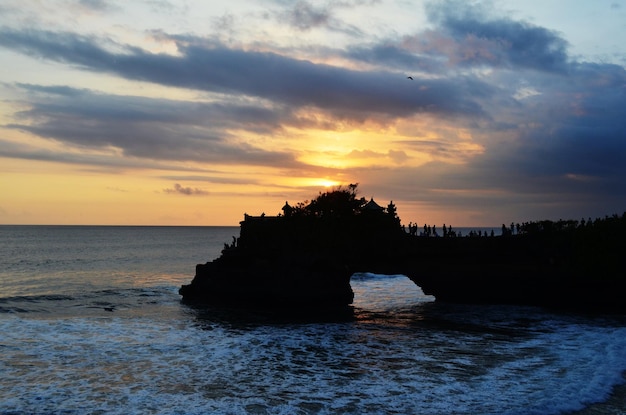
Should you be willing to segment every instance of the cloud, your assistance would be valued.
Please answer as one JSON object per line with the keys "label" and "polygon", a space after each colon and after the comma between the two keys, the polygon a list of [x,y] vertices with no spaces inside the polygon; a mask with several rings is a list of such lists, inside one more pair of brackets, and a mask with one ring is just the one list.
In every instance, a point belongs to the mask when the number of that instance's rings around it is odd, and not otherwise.
{"label": "cloud", "polygon": [[482,5],[471,4],[455,0],[429,3],[426,8],[431,20],[439,25],[438,31],[430,33],[426,41],[419,39],[418,49],[426,51],[446,52],[451,63],[458,65],[472,65],[504,66],[558,72],[565,70],[567,63],[567,43],[557,32],[525,22],[517,21],[504,17],[491,17],[491,13]]}
{"label": "cloud", "polygon": [[18,143],[0,138],[0,157],[25,160],[63,163],[69,165],[82,166],[83,170],[96,171],[123,171],[141,169],[146,169],[168,171],[180,171],[206,172],[205,168],[177,164],[154,160],[129,157],[122,157],[115,151],[88,152],[83,148],[81,152],[74,148],[53,149],[41,148],[24,143]]}
{"label": "cloud", "polygon": [[498,16],[494,10],[474,3],[455,1],[428,2],[426,8],[433,27],[403,36],[397,39],[383,39],[378,44],[355,45],[350,46],[344,56],[372,64],[397,67],[414,73],[440,75],[445,72],[450,77],[456,70],[486,67],[519,70],[529,69],[548,72],[561,72],[566,71],[570,62],[567,53],[568,43],[557,32],[526,22]]}
{"label": "cloud", "polygon": [[399,165],[407,161],[409,157],[404,150],[393,150],[389,149],[386,153],[378,152],[370,150],[353,150],[345,157],[352,159],[357,159],[362,160],[369,159],[373,160],[380,159],[388,159]]}
{"label": "cloud", "polygon": [[29,107],[14,115],[20,122],[8,124],[3,127],[29,132],[42,137],[92,150],[120,149],[124,155],[135,158],[168,161],[193,161],[226,164],[240,164],[294,167],[300,166],[293,154],[283,151],[264,150],[233,137],[231,131],[236,129],[264,133],[280,128],[281,116],[289,119],[290,115],[282,110],[244,104],[208,103],[112,95],[64,87],[48,87],[33,85],[20,85],[29,94]]}
{"label": "cloud", "polygon": [[[158,33],[161,40],[177,44],[177,54],[153,53],[133,45],[116,43],[107,38],[52,31],[0,29],[0,46],[17,52],[94,72],[195,91],[208,101],[186,101],[115,95],[65,86],[18,85],[26,94],[19,111],[5,128],[20,129],[76,149],[96,152],[117,151],[127,163],[170,165],[207,162],[216,165],[249,165],[274,167],[286,176],[310,177],[323,173],[339,175],[390,194],[434,204],[437,200],[481,210],[481,206],[536,206],[577,216],[579,211],[598,212],[610,206],[626,206],[626,116],[626,72],[623,66],[577,61],[568,55],[568,43],[558,32],[499,14],[492,3],[440,1],[426,5],[431,25],[411,33],[339,47],[279,48],[269,43],[230,46],[202,36]],[[308,129],[333,130],[340,141],[342,129],[351,130],[384,126],[392,150],[359,147],[333,152],[354,161],[388,161],[379,165],[345,170],[308,165],[299,161],[297,151],[266,148],[261,143],[277,138],[288,142],[288,136],[306,135]],[[346,2],[317,6],[307,2],[286,3],[287,24],[302,30],[345,28],[334,16],[335,7],[346,7]],[[69,160],[74,156],[39,149],[2,145],[0,154],[38,159],[55,158]],[[203,181],[220,184],[222,173],[172,174],[171,181]],[[107,163],[113,159],[92,154],[80,156],[84,162]],[[195,190],[181,187],[169,189],[171,193]],[[410,165],[422,154],[418,166]],[[398,166],[385,167],[392,159]]]}
{"label": "cloud", "polygon": [[321,7],[316,3],[304,0],[300,0],[295,2],[288,1],[283,3],[285,8],[273,14],[273,18],[280,24],[287,23],[290,27],[303,32],[310,31],[315,29],[326,30],[343,34],[353,37],[363,36],[362,30],[355,26],[346,23],[336,17],[336,10],[343,9],[354,11],[355,7],[367,6],[369,2],[353,1],[346,2],[338,1],[328,3]]}
{"label": "cloud", "polygon": [[130,191],[125,189],[117,187],[107,186],[106,189],[112,192],[121,193],[127,193]]}
{"label": "cloud", "polygon": [[[424,205],[450,205],[475,214],[484,223],[494,223],[495,217],[483,216],[485,212],[501,211],[504,218],[522,217],[529,220],[548,217],[553,219],[621,213],[626,205],[626,120],[621,109],[626,108],[626,70],[618,65],[571,61],[564,59],[561,72],[526,66],[517,69],[493,67],[487,78],[494,89],[481,103],[488,116],[474,122],[448,122],[435,115],[429,123],[422,123],[424,130],[432,133],[426,139],[405,129],[402,145],[432,157],[435,161],[414,167],[403,165],[401,169],[355,169],[351,172],[362,182],[390,198],[397,194]],[[465,142],[453,131],[461,128],[471,134],[472,140]],[[519,94],[520,90],[526,91],[522,100]],[[450,163],[450,159],[463,162]]]}
{"label": "cloud", "polygon": [[199,188],[184,187],[179,184],[180,183],[175,183],[173,188],[162,189],[164,193],[173,194],[181,194],[186,196],[199,195],[207,195],[210,193]]}
{"label": "cloud", "polygon": [[[527,116],[534,121],[532,126],[518,128],[520,148],[515,151],[516,157],[522,157],[532,162],[536,169],[543,165],[543,170],[562,175],[572,174],[588,176],[617,177],[625,172],[626,160],[626,120],[621,114],[626,102],[626,71],[617,65],[580,63],[570,67],[568,76],[541,85],[542,95],[531,104],[526,112]],[[620,188],[614,192],[623,192]]]}
{"label": "cloud", "polygon": [[[257,178],[243,177],[229,177],[221,176],[213,175],[215,176],[201,175],[189,175],[183,176],[178,175],[174,176],[164,176],[161,178],[174,181],[178,180],[181,181],[198,181],[216,184],[226,184],[249,185],[253,185],[261,183]],[[224,174],[224,172],[220,172],[220,173]]]}
{"label": "cloud", "polygon": [[401,41],[393,40],[380,43],[364,45],[354,45],[349,47],[342,55],[351,60],[358,61],[381,67],[393,67],[407,71],[412,75],[419,73],[427,74],[440,72],[445,69],[440,60],[435,57],[422,54],[418,54],[403,45]]}
{"label": "cloud", "polygon": [[329,10],[326,8],[317,8],[308,2],[304,1],[296,1],[290,10],[284,13],[285,17],[287,17],[287,21],[293,26],[301,30],[308,30],[315,27],[325,25],[328,23],[331,17]]}
{"label": "cloud", "polygon": [[359,119],[359,114],[382,114],[397,117],[423,112],[454,114],[466,116],[483,116],[481,105],[474,99],[474,93],[483,94],[489,89],[477,79],[470,80],[464,77],[420,80],[421,91],[410,87],[398,73],[386,71],[368,72],[315,63],[270,52],[260,52],[228,48],[219,44],[207,44],[207,40],[190,37],[171,37],[177,42],[180,55],[155,54],[127,45],[109,44],[111,48],[124,49],[123,53],[110,52],[102,46],[103,40],[66,33],[39,31],[18,32],[8,30],[0,31],[0,41],[7,47],[38,57],[81,66],[88,70],[114,73],[125,78],[146,81],[171,86],[236,95],[240,94],[262,98],[279,104],[300,107],[312,106],[327,111],[338,111],[344,116]]}
{"label": "cloud", "polygon": [[77,3],[86,9],[95,11],[99,12],[102,11],[106,11],[111,9],[116,6],[112,6],[108,0],[78,0]]}

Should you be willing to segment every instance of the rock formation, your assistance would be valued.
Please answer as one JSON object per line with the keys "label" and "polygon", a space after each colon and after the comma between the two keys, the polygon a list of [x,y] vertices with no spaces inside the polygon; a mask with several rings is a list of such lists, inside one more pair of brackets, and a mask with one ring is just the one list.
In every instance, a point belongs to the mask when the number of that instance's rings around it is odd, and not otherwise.
{"label": "rock formation", "polygon": [[392,202],[386,208],[356,196],[356,185],[319,194],[312,202],[290,206],[287,202],[279,216],[245,216],[240,229],[240,237],[225,247],[220,257],[209,263],[197,265],[192,284],[181,286],[180,293],[185,300],[240,306],[315,308],[348,307],[353,298],[349,277],[356,272],[408,275],[426,294],[434,295],[437,301],[476,303],[524,304],[587,310],[626,311],[626,303],[623,299],[626,282],[626,261],[623,238],[626,234],[626,214],[583,223],[542,221],[525,224],[515,235],[504,231],[502,236],[458,237],[448,232],[445,237],[418,236],[404,231]]}

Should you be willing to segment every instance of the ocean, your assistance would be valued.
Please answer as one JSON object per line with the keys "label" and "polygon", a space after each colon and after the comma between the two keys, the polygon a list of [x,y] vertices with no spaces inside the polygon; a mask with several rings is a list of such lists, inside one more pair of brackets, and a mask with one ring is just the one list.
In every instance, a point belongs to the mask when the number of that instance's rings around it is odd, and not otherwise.
{"label": "ocean", "polygon": [[193,279],[196,264],[216,259],[224,245],[240,232],[234,227],[0,226],[0,414],[465,414],[511,414],[626,413],[623,386],[626,367],[626,320],[625,316],[572,314],[531,307],[454,305],[436,303],[403,275],[356,274],[350,281],[356,296],[351,315],[307,317],[182,304],[177,288]]}

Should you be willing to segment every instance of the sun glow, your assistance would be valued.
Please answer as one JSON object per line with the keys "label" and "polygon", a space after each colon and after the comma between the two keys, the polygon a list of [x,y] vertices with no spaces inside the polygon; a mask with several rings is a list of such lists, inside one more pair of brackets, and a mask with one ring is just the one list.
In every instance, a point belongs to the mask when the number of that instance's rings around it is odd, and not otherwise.
{"label": "sun glow", "polygon": [[314,188],[328,188],[340,186],[344,182],[327,178],[293,178],[292,180],[288,180],[286,183],[290,186],[301,189]]}
{"label": "sun glow", "polygon": [[334,187],[340,185],[340,182],[334,181],[335,180],[324,179],[321,179],[317,180],[317,185],[327,188]]}

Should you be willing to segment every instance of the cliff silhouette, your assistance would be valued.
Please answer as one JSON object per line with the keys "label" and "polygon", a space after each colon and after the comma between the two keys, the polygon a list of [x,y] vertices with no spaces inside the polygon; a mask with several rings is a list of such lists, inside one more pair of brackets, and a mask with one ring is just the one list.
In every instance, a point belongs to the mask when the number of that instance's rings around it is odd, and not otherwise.
{"label": "cliff silhouette", "polygon": [[291,307],[310,309],[349,306],[354,298],[349,279],[356,272],[406,275],[427,294],[434,295],[437,301],[463,303],[520,304],[573,309],[584,311],[626,311],[626,303],[623,299],[626,286],[626,259],[623,239],[626,234],[626,214],[585,221],[539,221],[503,228],[500,236],[471,234],[462,238],[448,228],[440,238],[424,231],[419,237],[414,227],[408,232],[402,227],[393,202],[382,208],[375,201],[357,197],[357,184],[319,194],[315,199],[292,206],[286,202],[278,216],[244,216],[240,229],[240,236],[225,246],[220,257],[205,264],[198,264],[191,284],[182,286],[180,292],[184,300],[236,306]]}

